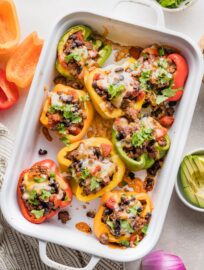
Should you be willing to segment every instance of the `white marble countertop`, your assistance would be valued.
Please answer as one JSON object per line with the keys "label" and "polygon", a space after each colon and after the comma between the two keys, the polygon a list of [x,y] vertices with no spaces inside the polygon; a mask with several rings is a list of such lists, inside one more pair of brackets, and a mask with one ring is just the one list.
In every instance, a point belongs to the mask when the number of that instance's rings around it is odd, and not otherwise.
{"label": "white marble countertop", "polygon": [[[172,197],[163,231],[156,249],[163,249],[174,253],[182,257],[188,270],[204,270],[204,258],[203,254],[204,246],[204,235],[203,230],[204,218],[204,214],[194,212],[183,205],[174,192]],[[22,39],[32,31],[37,31],[40,37],[46,39],[53,24],[60,15],[66,14],[76,7],[81,9],[104,10],[104,6],[108,12],[110,0],[51,0],[14,0],[16,5],[20,21]],[[165,13],[166,27],[167,27],[187,34],[197,42],[204,33],[204,0],[198,0],[195,5],[182,12],[176,13]],[[185,151],[186,152],[192,149],[204,146],[204,87],[202,86],[198,100]],[[21,91],[21,97],[19,103],[13,108],[8,111],[4,111],[0,112],[0,122],[6,125],[14,136],[18,130],[19,123],[27,95],[27,91]],[[131,23],[140,19],[153,23],[155,20],[153,12],[148,10],[144,12],[138,12],[138,6],[128,3],[123,3],[114,11],[117,17],[121,18],[127,15]],[[139,269],[139,262],[126,263],[126,270],[134,270]]]}

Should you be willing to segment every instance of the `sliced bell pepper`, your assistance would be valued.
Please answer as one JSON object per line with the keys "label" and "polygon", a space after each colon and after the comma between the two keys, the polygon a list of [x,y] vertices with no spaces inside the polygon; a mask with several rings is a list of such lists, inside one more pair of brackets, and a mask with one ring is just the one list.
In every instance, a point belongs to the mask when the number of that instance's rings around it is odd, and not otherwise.
{"label": "sliced bell pepper", "polygon": [[[129,247],[129,246],[133,247],[137,245],[144,237],[146,233],[147,228],[151,214],[153,208],[151,200],[147,193],[125,192],[126,191],[113,190],[115,191],[108,192],[104,194],[101,200],[101,205],[98,210],[94,219],[94,233],[101,243],[106,244],[111,244],[111,243]],[[120,215],[118,215],[117,222],[117,228],[114,228],[115,226],[114,222],[109,219],[107,222],[103,220],[103,216],[107,213],[111,215],[112,211],[114,214],[114,210],[120,208],[121,202],[121,198],[125,196],[131,198],[135,198],[136,200],[135,207],[137,207],[137,201],[138,203],[138,207],[141,203],[143,209],[138,211],[134,207],[130,207],[130,213],[143,220],[147,219],[145,222],[146,224],[140,228],[135,230],[127,225],[128,217],[128,213],[123,213],[124,210],[121,210]],[[125,227],[130,230],[130,233],[121,235],[119,232],[117,236],[111,232],[110,227],[114,229],[119,231]],[[106,238],[106,243],[102,242],[104,235]],[[124,207],[129,208],[128,203]],[[121,224],[118,222],[119,220],[122,220]],[[133,239],[135,243],[131,243]],[[134,240],[139,239],[136,241]]]}
{"label": "sliced bell pepper", "polygon": [[[98,66],[102,66],[108,58],[112,52],[112,48],[110,44],[105,44],[100,40],[95,40],[92,34],[92,30],[88,27],[83,25],[77,25],[68,29],[64,35],[61,38],[58,44],[57,51],[56,70],[62,75],[71,79],[75,78],[81,81],[83,76],[84,70],[89,66],[89,62],[87,62],[87,58],[90,56],[93,62]],[[69,53],[66,52],[67,46],[67,42],[70,40],[72,42]],[[70,69],[68,65],[69,61],[74,59],[74,63],[72,63]],[[97,56],[92,56],[89,52],[90,51]]]}
{"label": "sliced bell pepper", "polygon": [[36,32],[34,32],[25,38],[25,39],[18,47],[15,51],[14,53],[9,60],[6,67],[6,75],[8,80],[15,83],[18,87],[22,88],[26,88],[27,87],[31,84],[35,71],[41,52],[43,45],[43,40],[39,39]]}
{"label": "sliced bell pepper", "polygon": [[[55,93],[61,95],[65,95],[65,102],[62,102],[62,104],[57,105],[58,107],[54,113],[57,117],[64,113],[66,117],[62,118],[62,120],[59,119],[59,123],[61,130],[56,131],[59,137],[63,138],[67,138],[68,141],[72,143],[81,140],[86,133],[93,119],[94,112],[91,103],[88,98],[87,93],[81,90],[77,90],[65,85],[59,84],[53,88],[51,93]],[[52,128],[52,124],[50,126],[48,113],[51,108],[52,110],[52,104],[51,97],[52,96],[48,95],[47,99],[46,99],[40,119],[40,122],[46,127],[50,129]],[[79,101],[80,107],[85,115],[84,119],[80,116],[75,117],[75,119],[70,119],[72,116],[72,111],[64,111],[61,109],[67,105],[69,108],[71,104],[75,104]],[[80,117],[83,122],[83,126],[78,127],[77,117]],[[75,127],[75,131],[73,128],[72,135],[69,130],[72,126]],[[66,125],[66,121],[68,121],[68,125]],[[72,110],[74,108],[69,109]],[[66,100],[67,97],[67,102]],[[70,98],[70,103],[69,101]],[[63,123],[63,128],[62,126]]]}
{"label": "sliced bell pepper", "polygon": [[[154,148],[156,152],[156,154],[154,158],[150,157],[148,153],[148,151],[144,151],[137,159],[130,158],[126,152],[124,150],[120,139],[120,135],[119,133],[113,125],[112,137],[113,143],[119,156],[130,170],[137,171],[147,169],[151,167],[155,162],[155,161],[160,159],[164,157],[167,153],[167,152],[170,147],[170,139],[167,133],[167,130],[163,127],[155,120],[153,120],[156,124],[156,128],[152,131],[154,135],[149,139],[144,139],[144,143],[145,142],[149,140],[154,140]],[[163,146],[159,145],[158,141],[162,139],[167,143]],[[151,128],[147,127],[144,126],[147,131]],[[140,125],[141,127],[143,126],[142,121]],[[138,136],[140,140],[140,137],[140,133]],[[144,146],[143,145],[142,143],[140,147]],[[115,120],[118,121],[118,119]]]}
{"label": "sliced bell pepper", "polygon": [[[117,118],[124,115],[125,113],[123,109],[115,107],[115,106],[110,110],[108,110],[107,106],[107,102],[111,102],[109,101],[103,100],[101,96],[97,93],[93,86],[93,82],[100,79],[100,76],[108,76],[107,71],[107,70],[111,69],[109,70],[120,68],[120,67],[121,66],[114,66],[113,68],[112,64],[110,67],[107,67],[103,69],[101,68],[97,68],[90,72],[85,75],[85,84],[91,98],[93,104],[96,110],[103,118],[108,119],[112,119]],[[144,91],[139,91],[138,94],[136,102],[134,100],[134,109],[139,111],[141,108],[145,98],[145,94]],[[121,68],[128,69],[128,66],[129,67],[133,66],[136,61],[134,58],[129,58],[121,67]]]}
{"label": "sliced bell pepper", "polygon": [[[70,204],[72,199],[72,193],[70,188],[67,182],[63,178],[59,172],[55,163],[51,160],[43,160],[36,163],[29,169],[24,170],[20,175],[18,182],[17,191],[17,196],[19,205],[22,213],[25,218],[30,222],[38,224],[43,222],[48,219],[54,216],[60,208],[63,208]],[[63,198],[59,198],[60,192],[64,192]],[[40,171],[41,177],[36,177]],[[43,199],[43,203],[41,206],[40,203]],[[47,172],[47,176],[45,175]],[[58,192],[55,191],[58,190]],[[40,198],[40,200],[37,199]]]}
{"label": "sliced bell pepper", "polygon": [[168,58],[173,61],[176,65],[176,70],[173,76],[173,89],[178,89],[173,97],[171,97],[166,101],[171,102],[172,102],[180,100],[183,94],[183,89],[180,88],[183,88],[187,78],[188,74],[188,66],[186,60],[180,54],[174,53],[169,55],[168,54]]}
{"label": "sliced bell pepper", "polygon": [[90,195],[84,195],[83,192],[83,187],[80,187],[79,183],[73,179],[71,179],[71,184],[72,190],[73,192],[80,201],[90,201],[101,196],[105,193],[111,190],[117,186],[122,180],[125,172],[125,167],[123,163],[115,152],[112,144],[109,140],[104,138],[96,137],[97,138],[84,139],[86,140],[76,142],[72,144],[67,147],[61,149],[58,154],[57,157],[58,162],[62,171],[67,172],[69,167],[72,163],[72,161],[67,158],[67,154],[75,150],[79,147],[81,143],[84,143],[86,148],[93,147],[98,147],[102,150],[107,152],[108,147],[110,147],[110,152],[109,154],[112,161],[116,166],[116,169],[111,180],[106,186],[101,188],[98,192],[89,194]]}
{"label": "sliced bell pepper", "polygon": [[20,37],[20,32],[19,23],[14,2],[11,0],[0,0],[0,50],[0,54],[7,54],[11,52],[17,45],[19,41]]}
{"label": "sliced bell pepper", "polygon": [[3,110],[8,109],[14,105],[18,100],[19,97],[18,90],[15,84],[11,82],[10,82],[6,79],[6,75],[4,70],[0,69],[0,110]]}

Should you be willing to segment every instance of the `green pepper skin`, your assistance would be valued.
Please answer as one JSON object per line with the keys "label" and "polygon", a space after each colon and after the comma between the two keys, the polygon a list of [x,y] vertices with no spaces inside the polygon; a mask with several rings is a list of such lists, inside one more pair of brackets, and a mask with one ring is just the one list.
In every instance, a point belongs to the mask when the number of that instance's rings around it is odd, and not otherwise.
{"label": "green pepper skin", "polygon": [[97,62],[100,67],[102,67],[109,57],[111,55],[112,49],[111,45],[108,44],[104,46],[99,52],[100,57],[98,58]]}
{"label": "green pepper skin", "polygon": [[[95,40],[95,45],[93,40],[92,42],[92,31],[89,27],[82,25],[78,25],[72,27],[63,35],[59,41],[58,45],[57,50],[58,57],[63,52],[64,46],[71,35],[80,31],[81,31],[85,41],[90,40],[93,44],[93,46],[97,51],[98,49],[99,57],[97,60],[97,62],[100,67],[103,66],[106,61],[110,55],[112,51],[112,48],[110,44],[103,45],[103,42],[100,40]],[[57,58],[55,66],[57,71],[63,76],[68,78],[73,80],[74,76],[70,73],[70,71],[63,66]]]}
{"label": "green pepper skin", "polygon": [[133,171],[137,171],[147,169],[151,167],[155,162],[155,161],[160,159],[164,157],[166,154],[170,146],[170,139],[168,135],[165,136],[165,138],[167,142],[166,146],[163,147],[157,144],[156,149],[158,150],[156,159],[150,158],[147,153],[142,154],[137,160],[134,160],[128,157],[126,153],[122,148],[120,141],[117,140],[117,132],[114,130],[113,129],[112,136],[113,143],[118,154],[123,161],[129,169]]}

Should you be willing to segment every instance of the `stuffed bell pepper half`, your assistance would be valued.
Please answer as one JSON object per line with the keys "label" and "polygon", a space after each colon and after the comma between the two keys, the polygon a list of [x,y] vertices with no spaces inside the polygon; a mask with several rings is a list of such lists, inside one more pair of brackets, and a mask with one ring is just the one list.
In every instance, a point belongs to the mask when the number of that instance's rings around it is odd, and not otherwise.
{"label": "stuffed bell pepper half", "polygon": [[157,119],[163,126],[168,127],[172,125],[174,121],[174,117],[173,115],[174,111],[173,107],[181,98],[183,94],[183,91],[188,74],[188,66],[186,61],[184,57],[177,52],[175,52],[172,48],[168,48],[156,46],[152,46],[152,47],[144,49],[141,53],[134,66],[134,74],[135,78],[139,81],[139,89],[144,90],[145,92],[145,99],[143,104],[143,108],[145,108],[145,113]]}
{"label": "stuffed bell pepper half", "polygon": [[122,180],[125,172],[125,167],[123,163],[115,152],[112,144],[108,139],[104,138],[97,137],[76,142],[64,148],[59,152],[57,157],[61,170],[67,173],[67,177],[71,184],[73,192],[80,201],[90,201],[100,196],[116,187]]}
{"label": "stuffed bell pepper half", "polygon": [[30,168],[23,171],[20,175],[18,183],[17,192],[18,202],[22,213],[25,218],[29,221],[36,224],[41,223],[55,215],[60,208],[63,208],[70,204],[72,197],[72,193],[70,188],[68,184],[64,179],[59,172],[55,163],[51,160],[43,160],[36,163]]}
{"label": "stuffed bell pepper half", "polygon": [[117,151],[117,152],[126,165],[130,170],[137,171],[150,168],[154,164],[156,160],[159,160],[165,156],[170,146],[170,139],[167,133],[167,129],[161,126],[156,120],[151,117],[145,117],[140,120],[134,121],[135,122],[130,121],[126,118],[122,117],[115,120],[113,127],[113,142]]}
{"label": "stuffed bell pepper half", "polygon": [[117,191],[108,192],[104,194],[101,201],[101,205],[94,219],[94,232],[96,236],[102,244],[113,244],[124,247],[133,247],[137,246],[139,242],[143,239],[147,231],[149,222],[151,217],[152,207],[151,200],[147,193],[128,192],[116,190]]}
{"label": "stuffed bell pepper half", "polygon": [[95,34],[94,36],[92,29],[86,26],[82,25],[77,25],[68,29],[61,38],[58,44],[57,53],[56,70],[62,75],[71,79],[83,80],[84,68],[98,67],[102,66],[106,62],[112,51],[112,47],[101,37],[99,37]]}
{"label": "stuffed bell pepper half", "polygon": [[138,80],[134,76],[134,67],[136,63],[136,60],[132,58],[128,58],[122,65],[110,65],[105,68],[101,68],[96,69],[89,73],[85,80],[86,87],[92,100],[94,106],[97,111],[103,118],[108,119],[113,119],[121,116],[125,114],[129,115],[134,119],[136,119],[143,103],[145,95],[144,91],[139,89],[139,84]]}
{"label": "stuffed bell pepper half", "polygon": [[76,141],[81,140],[87,131],[92,121],[93,117],[93,108],[90,101],[87,93],[81,90],[77,90],[70,87],[59,84],[54,87],[54,88],[48,95],[42,112],[40,120],[43,125],[49,129],[55,131],[60,138],[66,145]]}

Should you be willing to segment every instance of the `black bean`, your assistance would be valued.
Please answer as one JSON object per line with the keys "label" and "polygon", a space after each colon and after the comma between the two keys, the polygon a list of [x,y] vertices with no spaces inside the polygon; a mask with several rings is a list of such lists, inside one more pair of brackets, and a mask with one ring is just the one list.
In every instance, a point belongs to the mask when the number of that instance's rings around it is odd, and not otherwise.
{"label": "black bean", "polygon": [[115,69],[116,74],[117,72],[121,72],[125,70],[121,67],[118,67],[116,68]]}
{"label": "black bean", "polygon": [[104,211],[105,216],[106,215],[110,215],[113,211],[112,209],[108,208],[107,207]]}
{"label": "black bean", "polygon": [[94,211],[88,211],[86,214],[87,217],[94,218],[96,214]]}
{"label": "black bean", "polygon": [[70,36],[70,39],[74,39],[73,40],[77,39],[77,35],[75,34],[74,34]]}
{"label": "black bean", "polygon": [[48,153],[47,150],[43,149],[45,150],[42,149],[39,149],[38,154],[41,155],[46,155]]}
{"label": "black bean", "polygon": [[97,87],[97,81],[95,79],[92,84],[92,86],[95,90]]}
{"label": "black bean", "polygon": [[128,176],[133,180],[135,177],[135,176],[134,172],[129,172]]}
{"label": "black bean", "polygon": [[120,133],[117,133],[116,138],[117,140],[121,140],[125,137],[124,136],[122,132],[118,132]]}
{"label": "black bean", "polygon": [[176,106],[177,102],[176,101],[172,101],[170,102],[169,103],[170,108],[171,107]]}

